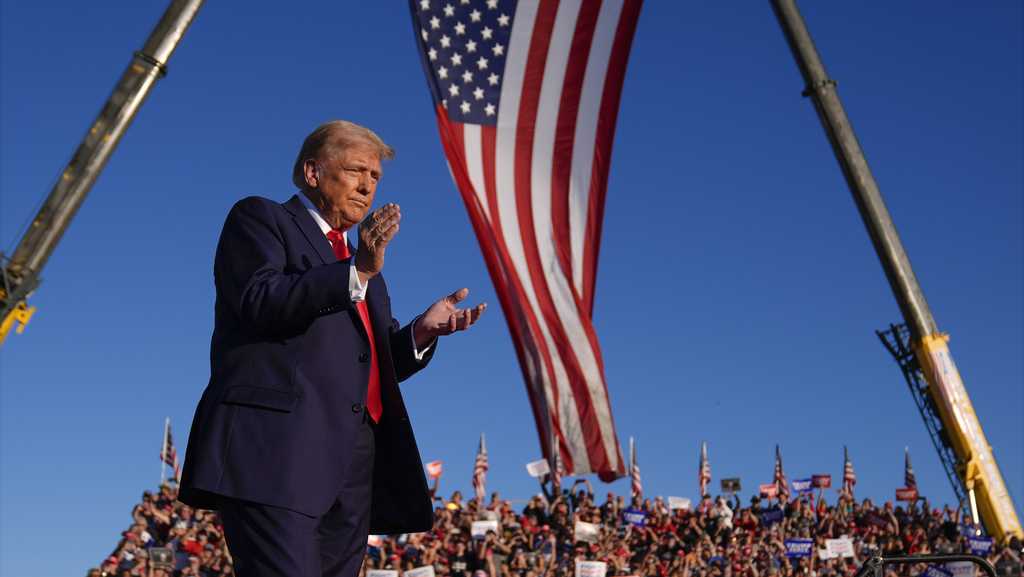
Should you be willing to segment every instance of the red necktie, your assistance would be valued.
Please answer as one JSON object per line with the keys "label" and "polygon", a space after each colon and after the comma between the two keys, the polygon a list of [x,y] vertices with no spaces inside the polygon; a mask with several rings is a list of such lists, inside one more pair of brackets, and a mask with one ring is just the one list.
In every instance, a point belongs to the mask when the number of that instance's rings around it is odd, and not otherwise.
{"label": "red necktie", "polygon": [[[356,307],[367,334],[370,346],[370,372],[367,393],[366,408],[374,422],[379,422],[383,410],[380,393],[380,382],[378,360],[374,336],[365,300],[355,303]],[[351,255],[342,233],[336,230],[332,230],[327,233],[327,237],[331,244],[335,254],[339,260],[347,259]]]}

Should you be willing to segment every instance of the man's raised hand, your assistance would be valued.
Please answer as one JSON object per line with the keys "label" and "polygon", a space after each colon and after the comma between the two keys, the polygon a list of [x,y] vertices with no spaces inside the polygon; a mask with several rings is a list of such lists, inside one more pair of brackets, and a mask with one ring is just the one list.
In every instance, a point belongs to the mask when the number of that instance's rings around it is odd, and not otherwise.
{"label": "man's raised hand", "polygon": [[436,337],[451,334],[455,332],[467,329],[478,320],[487,307],[486,303],[482,303],[472,308],[461,309],[456,306],[467,297],[469,288],[462,288],[434,303],[427,310],[418,320],[414,329],[417,343],[417,348],[422,349],[429,345]]}
{"label": "man's raised hand", "polygon": [[387,246],[398,231],[401,217],[399,206],[393,203],[389,203],[373,212],[359,224],[359,244],[355,257],[355,266],[361,281],[365,283],[371,278],[381,272],[384,264],[384,257]]}

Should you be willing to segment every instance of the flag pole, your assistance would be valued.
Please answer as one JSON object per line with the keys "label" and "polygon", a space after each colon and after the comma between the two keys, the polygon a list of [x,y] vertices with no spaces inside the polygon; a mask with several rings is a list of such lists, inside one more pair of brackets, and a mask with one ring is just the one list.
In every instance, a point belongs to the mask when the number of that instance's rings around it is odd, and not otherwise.
{"label": "flag pole", "polygon": [[165,423],[165,427],[163,433],[160,456],[160,461],[161,465],[160,472],[160,480],[158,486],[163,486],[166,468],[165,457],[167,449],[167,435],[170,425],[170,418],[166,416]]}

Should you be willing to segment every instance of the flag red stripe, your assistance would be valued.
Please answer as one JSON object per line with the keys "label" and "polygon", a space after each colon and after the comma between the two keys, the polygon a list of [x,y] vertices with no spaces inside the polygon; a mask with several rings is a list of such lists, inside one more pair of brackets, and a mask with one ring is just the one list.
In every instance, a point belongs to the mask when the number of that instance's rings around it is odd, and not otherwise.
{"label": "flag red stripe", "polygon": [[600,108],[592,166],[591,188],[588,199],[588,213],[585,236],[589,241],[584,248],[583,300],[588,316],[592,316],[593,310],[597,262],[600,246],[608,176],[615,130],[623,82],[630,49],[640,12],[641,0],[625,0],[617,27],[606,76]]}
{"label": "flag red stripe", "polygon": [[551,184],[552,202],[552,220],[556,252],[564,274],[572,287],[573,269],[571,262],[571,229],[569,217],[569,203],[572,165],[577,117],[587,63],[601,5],[601,0],[584,2],[581,6],[571,44],[556,124]]}
{"label": "flag red stripe", "polygon": [[607,467],[609,459],[605,452],[600,427],[583,373],[552,299],[542,266],[534,227],[531,176],[533,147],[539,99],[552,32],[558,7],[557,2],[542,2],[536,15],[523,81],[516,134],[514,174],[516,183],[517,211],[524,253],[539,306],[564,365],[582,426],[583,440],[592,470],[600,470]]}

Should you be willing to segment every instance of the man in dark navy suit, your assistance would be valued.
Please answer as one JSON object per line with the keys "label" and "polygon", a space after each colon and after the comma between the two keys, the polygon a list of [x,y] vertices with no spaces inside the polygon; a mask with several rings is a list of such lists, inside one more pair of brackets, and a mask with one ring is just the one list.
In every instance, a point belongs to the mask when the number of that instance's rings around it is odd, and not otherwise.
{"label": "man in dark navy suit", "polygon": [[[400,207],[390,203],[369,214],[381,174],[381,160],[393,158],[393,150],[369,129],[343,120],[324,124],[307,137],[294,165],[293,180],[301,192],[282,204],[253,196],[236,203],[226,219],[215,257],[215,324],[211,347],[211,379],[199,403],[192,426],[179,495],[187,505],[219,510],[238,577],[356,577],[363,559],[368,533],[426,532],[432,526],[432,510],[418,450],[398,385],[427,364],[437,348],[437,337],[469,328],[486,307],[457,308],[469,291],[463,288],[435,303],[404,328],[392,318],[387,288],[381,275],[387,246],[399,230]],[[354,253],[346,235],[358,224],[359,243]]]}

